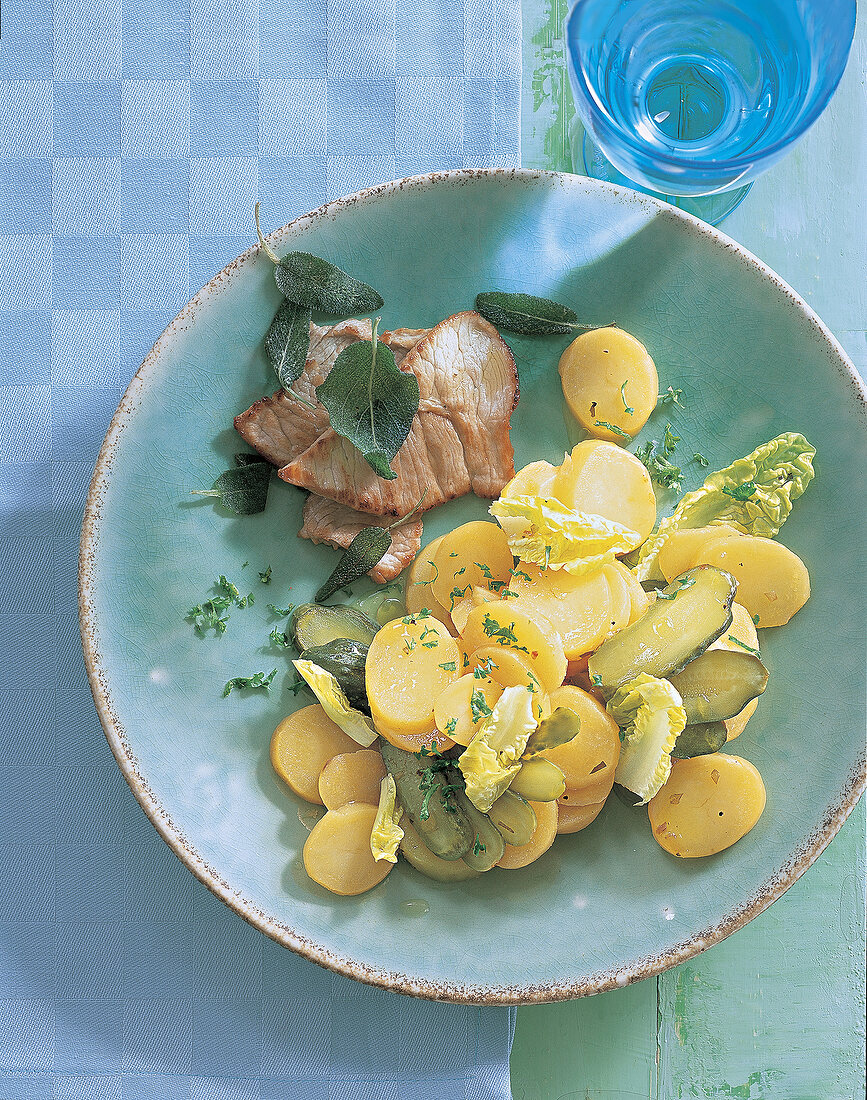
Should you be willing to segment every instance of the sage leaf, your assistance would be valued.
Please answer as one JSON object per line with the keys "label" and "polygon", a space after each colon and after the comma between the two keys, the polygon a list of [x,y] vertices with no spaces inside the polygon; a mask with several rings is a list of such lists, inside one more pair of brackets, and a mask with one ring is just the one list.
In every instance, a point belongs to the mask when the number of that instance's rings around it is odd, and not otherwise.
{"label": "sage leaf", "polygon": [[359,450],[374,471],[384,479],[393,480],[397,475],[389,465],[408,435],[419,404],[419,385],[414,375],[398,370],[392,350],[378,342],[376,323],[370,341],[356,341],[341,352],[323,383],[316,387],[316,395],[329,414],[330,426]]}
{"label": "sage leaf", "polygon": [[357,580],[375,567],[391,547],[392,537],[387,529],[379,527],[369,527],[361,530],[352,540],[331,574],[315,594],[314,601],[320,603],[327,599],[336,592]]}
{"label": "sage leaf", "polygon": [[[192,490],[192,494],[216,498],[221,505],[237,515],[251,515],[259,513],[265,509],[272,470],[270,463],[262,461],[250,461],[244,456],[244,464],[226,471],[217,478],[210,490]],[[243,456],[237,455],[236,461]]]}
{"label": "sage leaf", "polygon": [[498,328],[526,335],[544,335],[567,334],[575,330],[591,329],[599,326],[579,323],[577,314],[568,307],[548,299],[528,294],[496,291],[477,294],[474,307],[483,317]]}
{"label": "sage leaf", "polygon": [[267,332],[264,343],[268,358],[283,389],[288,390],[301,375],[305,367],[310,338],[311,308],[286,299],[280,306]]}

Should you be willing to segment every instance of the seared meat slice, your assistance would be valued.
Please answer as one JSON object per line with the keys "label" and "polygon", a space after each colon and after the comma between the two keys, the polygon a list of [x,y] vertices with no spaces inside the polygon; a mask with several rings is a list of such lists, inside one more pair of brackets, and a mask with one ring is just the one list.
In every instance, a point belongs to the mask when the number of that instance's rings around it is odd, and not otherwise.
{"label": "seared meat slice", "polygon": [[[305,503],[303,511],[304,523],[299,535],[316,543],[326,543],[337,548],[347,548],[355,536],[364,528],[374,526],[387,526],[390,521],[388,517],[375,517],[354,510],[313,493]],[[390,549],[369,574],[375,582],[384,583],[394,579],[413,559],[420,549],[423,524],[420,517],[415,517],[391,530],[392,542]]]}
{"label": "seared meat slice", "polygon": [[518,378],[512,354],[494,327],[472,310],[449,317],[427,333],[400,363],[400,369],[416,374],[420,389],[420,407],[408,436],[392,464],[398,477],[390,481],[379,478],[352,445],[328,427],[307,449],[284,465],[278,472],[283,479],[362,512],[399,517],[412,511],[424,493],[423,511],[474,490],[479,496],[495,497],[515,473],[509,431],[510,418],[518,397]]}
{"label": "seared meat slice", "polygon": [[[293,461],[319,438],[329,427],[328,413],[316,398],[315,387],[323,382],[340,353],[353,342],[371,339],[371,323],[369,319],[350,319],[331,326],[321,327],[310,323],[310,342],[305,369],[293,386],[296,392],[316,407],[310,409],[281,390],[256,402],[234,420],[235,427],[248,444],[269,461],[279,467]],[[429,331],[402,329],[381,334],[380,340],[391,348],[399,365],[408,351]]]}

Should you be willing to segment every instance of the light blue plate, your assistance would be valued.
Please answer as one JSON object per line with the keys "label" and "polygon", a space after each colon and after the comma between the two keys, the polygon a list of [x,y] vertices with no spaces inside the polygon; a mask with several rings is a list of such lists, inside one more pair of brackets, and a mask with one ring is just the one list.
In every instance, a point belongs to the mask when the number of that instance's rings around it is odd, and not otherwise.
{"label": "light blue plate", "polygon": [[[169,327],[132,382],[106,438],[93,481],[82,540],[81,613],[85,652],[100,716],[120,766],[144,808],[178,856],[225,901],[267,934],[325,966],[392,989],[456,1001],[511,1003],[550,1000],[601,991],[660,971],[727,936],[779,896],[829,842],[864,785],[863,636],[864,397],[850,363],[824,326],[781,280],[724,235],[656,201],[585,178],[543,173],[460,171],[391,184],[330,204],[273,235],[277,252],[297,248],[323,255],[378,288],[385,299],[382,327],[423,327],[472,304],[478,291],[497,288],[527,291],[567,302],[588,322],[616,322],[645,343],[658,366],[662,386],[683,388],[684,411],[668,406],[654,415],[641,437],[658,436],[672,420],[690,489],[702,482],[697,450],[717,469],[784,430],[802,431],[818,448],[817,477],[784,529],[782,538],[810,567],[813,596],[788,626],[760,636],[771,679],[758,711],[732,750],[756,763],[766,782],[769,804],[759,824],[740,844],[712,859],[679,862],[655,845],[645,815],[611,798],[595,825],[562,839],[525,871],[494,871],[471,883],[448,886],[430,882],[402,863],[370,894],[343,900],[314,887],[300,867],[303,804],[274,777],[268,758],[269,735],[286,712],[309,701],[287,691],[289,660],[267,642],[275,620],[265,604],[307,601],[337,560],[334,552],[297,538],[303,493],[275,479],[264,515],[235,519],[188,491],[210,485],[240,447],[231,418],[275,386],[261,345],[279,300],[269,260],[252,248],[206,286]],[[520,370],[521,400],[512,423],[517,466],[539,457],[558,462],[575,437],[565,415],[556,365],[567,338],[508,337]],[[220,573],[257,596],[255,607],[233,610],[225,637],[198,639],[184,617]],[[487,507],[467,497],[425,517],[426,540]],[[228,677],[280,668],[271,693],[220,694]],[[256,573],[271,564],[274,582],[261,586]]]}

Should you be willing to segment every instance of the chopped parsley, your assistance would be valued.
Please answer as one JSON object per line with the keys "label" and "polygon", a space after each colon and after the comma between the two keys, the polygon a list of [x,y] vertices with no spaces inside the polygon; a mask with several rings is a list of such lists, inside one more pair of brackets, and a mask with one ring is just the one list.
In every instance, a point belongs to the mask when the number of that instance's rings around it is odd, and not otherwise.
{"label": "chopped parsley", "polygon": [[670,385],[665,393],[658,396],[658,404],[662,405],[669,403],[676,405],[681,408],[686,408],[681,400],[683,393],[683,389],[673,389]]}
{"label": "chopped parsley", "polygon": [[262,584],[270,584],[271,580],[272,568],[270,564],[269,564],[264,571],[259,571],[258,575]]}
{"label": "chopped parsley", "polygon": [[486,612],[483,622],[483,629],[485,634],[501,646],[529,654],[529,650],[525,647],[519,645],[517,637],[514,631],[515,623],[514,621],[507,626],[502,626]]}
{"label": "chopped parsley", "polygon": [[651,440],[635,451],[635,455],[647,469],[652,480],[664,488],[679,492],[681,488],[682,469],[671,462],[668,456],[672,453],[673,449],[672,439],[677,440],[667,427],[666,432],[670,449],[666,451],[664,442],[662,450],[658,450],[660,444],[655,440]]}
{"label": "chopped parsley", "polygon": [[628,384],[628,380],[623,383],[620,390],[621,397],[624,407],[624,412],[628,415],[634,415],[634,409],[628,405],[625,391]]}
{"label": "chopped parsley", "polygon": [[740,502],[744,502],[753,496],[757,490],[756,484],[752,481],[748,481],[733,487],[723,486],[721,491],[735,500]]}
{"label": "chopped parsley", "polygon": [[282,649],[288,649],[293,647],[293,643],[287,633],[280,631],[275,627],[269,634],[269,638],[273,646]]}
{"label": "chopped parsley", "polygon": [[438,578],[439,571],[434,561],[428,558],[427,563],[436,571],[434,576],[428,580],[413,582],[413,586],[424,585],[428,585],[434,583]]}
{"label": "chopped parsley", "polygon": [[454,799],[454,791],[463,789],[463,783],[444,783],[440,781],[446,777],[442,773],[453,765],[453,761],[439,752],[434,741],[431,748],[423,747],[418,755],[430,761],[420,774],[419,789],[424,795],[419,815],[420,820],[427,820],[430,815],[429,803],[434,793],[439,790],[441,803],[446,812],[455,813],[457,809]]}
{"label": "chopped parsley", "polygon": [[454,610],[455,601],[464,597],[472,586],[468,584],[462,589],[457,586],[455,586],[450,594],[450,611]]}
{"label": "chopped parsley", "polygon": [[727,635],[728,640],[741,648],[760,658],[760,654],[759,650],[741,641],[732,635]]}
{"label": "chopped parsley", "polygon": [[480,840],[480,834],[477,833],[472,849],[473,855],[477,856],[482,853],[486,852],[486,847]]}
{"label": "chopped parsley", "polygon": [[451,671],[453,672],[457,670],[455,661],[451,661],[447,662],[441,663],[437,666],[446,671]]}
{"label": "chopped parsley", "polygon": [[204,637],[207,629],[213,629],[216,635],[224,635],[229,617],[227,613],[232,605],[243,608],[254,603],[253,593],[241,598],[238,588],[222,574],[212,585],[216,591],[214,595],[189,610],[186,619],[194,624],[194,632],[200,637]]}
{"label": "chopped parsley", "polygon": [[456,717],[451,717],[445,726],[445,733],[450,736],[456,731],[457,719]]}
{"label": "chopped parsley", "polygon": [[485,578],[489,580],[493,580],[493,575],[491,570],[489,566],[482,563],[476,562],[474,563],[479,569]]}
{"label": "chopped parsley", "polygon": [[520,569],[511,569],[510,572],[513,577],[521,577],[530,583],[531,578],[526,572]]}
{"label": "chopped parsley", "polygon": [[615,425],[609,422],[598,419],[594,421],[595,426],[600,426],[627,440],[631,440],[632,437],[627,432]]}
{"label": "chopped parsley", "polygon": [[673,431],[670,423],[666,425],[663,441],[663,454],[667,457],[673,454],[676,448],[677,443],[681,441],[681,437],[677,436]]}
{"label": "chopped parsley", "polygon": [[597,673],[590,673],[590,681],[594,686],[601,687],[603,683],[603,680],[601,675]]}
{"label": "chopped parsley", "polygon": [[434,640],[427,642],[421,642],[423,648],[429,648],[427,649],[437,648],[439,645],[439,641],[435,638]]}
{"label": "chopped parsley", "polygon": [[470,706],[473,723],[477,723],[492,714],[492,709],[487,705],[484,694],[480,689],[476,689],[471,693]]}
{"label": "chopped parsley", "polygon": [[225,699],[234,689],[240,690],[253,689],[262,689],[267,691],[277,673],[276,667],[270,673],[266,674],[260,671],[255,673],[249,677],[240,676],[230,679],[224,686],[222,695]]}
{"label": "chopped parsley", "polygon": [[296,605],[291,604],[284,608],[279,607],[270,602],[267,606],[272,613],[280,617],[289,616],[294,612]]}
{"label": "chopped parsley", "polygon": [[679,593],[695,584],[695,577],[685,577],[679,580],[677,589],[670,593],[666,593],[661,590],[657,590],[657,598],[667,600],[674,600]]}
{"label": "chopped parsley", "polygon": [[703,468],[708,468],[709,464],[708,460],[699,452],[695,452],[693,455],[694,460],[698,462]]}
{"label": "chopped parsley", "polygon": [[[492,658],[488,657],[480,662],[473,672],[473,677],[477,679],[489,678],[493,670],[498,667]],[[470,664],[467,659],[467,664]]]}

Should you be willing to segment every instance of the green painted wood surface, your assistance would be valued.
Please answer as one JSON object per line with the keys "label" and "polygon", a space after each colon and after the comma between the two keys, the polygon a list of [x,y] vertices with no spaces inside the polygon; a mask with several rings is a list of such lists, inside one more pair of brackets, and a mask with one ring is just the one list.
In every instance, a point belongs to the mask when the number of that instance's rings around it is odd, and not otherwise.
{"label": "green painted wood surface", "polygon": [[[615,992],[576,1002],[520,1009],[511,1063],[514,1100],[678,1100],[696,1097],[747,1100],[859,1100],[865,1096],[865,807],[863,799],[833,842],[813,866],[777,903],[724,943],[661,976]],[[811,304],[845,346],[863,375],[867,372],[867,146],[866,37],[862,19],[846,75],[828,110],[796,150],[758,181],[739,209],[724,224],[723,229],[773,267]],[[567,0],[524,0],[523,162],[526,166],[572,171],[571,131],[579,131],[568,87],[562,37]]]}

